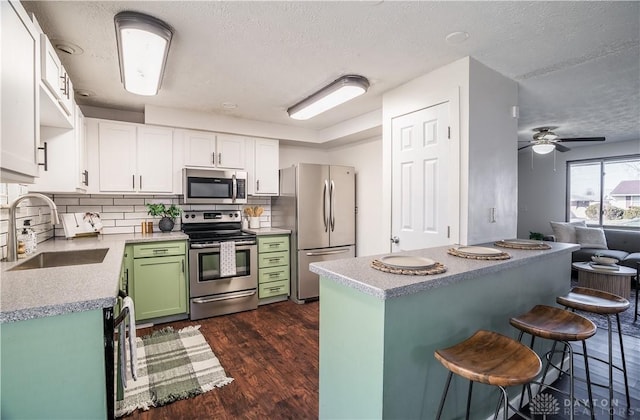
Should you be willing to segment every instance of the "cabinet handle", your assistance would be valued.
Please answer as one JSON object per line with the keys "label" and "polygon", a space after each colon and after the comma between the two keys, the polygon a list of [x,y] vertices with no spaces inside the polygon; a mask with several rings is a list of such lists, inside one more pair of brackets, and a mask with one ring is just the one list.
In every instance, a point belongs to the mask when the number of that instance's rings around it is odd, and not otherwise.
{"label": "cabinet handle", "polygon": [[135,189],[135,174],[132,174],[132,189]]}
{"label": "cabinet handle", "polygon": [[220,153],[219,152],[218,159],[218,165],[222,165],[222,161],[221,158],[222,154]]}
{"label": "cabinet handle", "polygon": [[82,174],[84,178],[83,182],[82,182],[84,185],[88,186],[88,170],[84,170]]}
{"label": "cabinet handle", "polygon": [[280,245],[280,243],[271,243],[267,245],[270,247],[279,247]]}
{"label": "cabinet handle", "polygon": [[269,277],[276,277],[280,276],[281,273],[283,273],[283,271],[278,271],[276,272],[272,272],[268,273]]}
{"label": "cabinet handle", "polygon": [[256,191],[259,191],[260,187],[259,186],[259,180],[256,180]]}
{"label": "cabinet handle", "polygon": [[271,287],[270,286],[269,291],[276,292],[274,291],[279,291],[282,287],[283,286],[278,286],[276,287]]}
{"label": "cabinet handle", "polygon": [[216,163],[216,155],[215,151],[212,155],[212,164],[215,165]]}
{"label": "cabinet handle", "polygon": [[142,189],[142,175],[139,175],[139,187],[141,191]]}
{"label": "cabinet handle", "polygon": [[164,249],[154,249],[153,252],[154,254],[159,253],[164,253],[168,252],[168,249],[166,248]]}
{"label": "cabinet handle", "polygon": [[185,271],[185,264],[184,260],[181,260],[182,270],[183,274]]}
{"label": "cabinet handle", "polygon": [[48,155],[47,142],[43,142],[43,147],[38,147],[38,150],[43,150],[44,154],[44,163],[38,163],[39,166],[43,166],[44,167],[44,171],[48,171]]}

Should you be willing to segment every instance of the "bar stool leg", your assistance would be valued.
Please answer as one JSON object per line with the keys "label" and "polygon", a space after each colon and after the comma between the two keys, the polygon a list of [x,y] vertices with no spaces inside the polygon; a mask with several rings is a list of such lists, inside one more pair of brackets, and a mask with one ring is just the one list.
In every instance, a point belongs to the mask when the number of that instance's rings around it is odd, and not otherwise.
{"label": "bar stool leg", "polygon": [[[525,388],[523,385],[523,388],[521,392],[520,401],[518,408],[519,411],[521,411],[523,407],[523,403]],[[533,351],[535,340],[535,336],[531,334],[530,347]],[[524,331],[520,331],[518,338],[518,341],[521,342],[523,337]],[[529,403],[531,403],[531,390],[530,386],[527,387],[528,391]]]}
{"label": "bar stool leg", "polygon": [[593,400],[591,382],[588,362],[588,358],[586,342],[584,339],[582,343],[584,358],[586,377],[587,389],[589,402],[588,403],[588,407],[590,411],[591,420],[595,420],[595,415],[594,413]]}
{"label": "bar stool leg", "polygon": [[504,401],[503,408],[504,406],[503,416],[504,420],[508,420],[509,418],[508,413],[509,415],[509,403],[508,394],[506,388],[499,386],[499,387],[502,392],[502,400]]}
{"label": "bar stool leg", "polygon": [[441,417],[445,401],[450,384],[453,374],[450,370],[448,376],[441,400],[439,406],[436,418],[436,420],[439,420]]}
{"label": "bar stool leg", "polygon": [[621,329],[621,325],[620,320],[618,312],[616,315],[620,345],[620,349],[622,362],[622,368],[625,386],[627,409],[630,412],[630,399],[628,382],[626,364],[625,356],[624,351],[623,339]]}
{"label": "bar stool leg", "polygon": [[473,381],[469,381],[468,398],[467,397],[466,413],[465,420],[469,420],[470,410],[471,401],[472,395]]}

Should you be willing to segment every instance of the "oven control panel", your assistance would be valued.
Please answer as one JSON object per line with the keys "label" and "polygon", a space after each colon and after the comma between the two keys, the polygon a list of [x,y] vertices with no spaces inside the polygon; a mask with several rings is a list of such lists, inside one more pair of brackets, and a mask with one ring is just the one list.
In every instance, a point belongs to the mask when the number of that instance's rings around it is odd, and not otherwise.
{"label": "oven control panel", "polygon": [[210,211],[185,211],[182,215],[182,223],[206,223],[229,222],[239,222],[242,220],[240,211],[235,210],[214,210]]}

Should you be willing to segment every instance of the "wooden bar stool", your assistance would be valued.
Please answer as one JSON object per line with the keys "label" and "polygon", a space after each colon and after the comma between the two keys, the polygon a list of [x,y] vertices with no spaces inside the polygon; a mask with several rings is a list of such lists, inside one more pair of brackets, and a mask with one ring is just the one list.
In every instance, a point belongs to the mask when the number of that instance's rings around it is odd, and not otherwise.
{"label": "wooden bar stool", "polygon": [[503,393],[494,417],[497,417],[500,405],[504,400],[504,419],[507,420],[510,406],[506,387],[527,384],[537,376],[541,369],[541,361],[537,354],[522,344],[510,338],[497,333],[484,330],[479,330],[469,338],[449,348],[436,350],[435,358],[443,364],[449,371],[447,382],[441,399],[436,419],[440,419],[453,373],[470,380],[466,410],[466,420],[469,416],[473,382],[478,382],[499,387]]}
{"label": "wooden bar stool", "polygon": [[[521,341],[524,333],[530,334],[532,349],[536,336],[554,341],[552,349],[546,355],[547,360],[541,382],[543,386],[550,365],[562,372],[562,369],[552,364],[551,359],[556,350],[556,345],[559,341],[565,345],[565,351],[568,350],[570,358],[569,369],[570,384],[569,395],[570,401],[576,401],[574,393],[574,382],[575,378],[573,370],[574,362],[574,354],[569,342],[581,341],[583,346],[589,404],[588,407],[591,412],[591,418],[595,419],[592,404],[591,385],[588,366],[588,359],[586,355],[586,339],[596,334],[596,325],[588,319],[572,312],[559,308],[542,305],[537,305],[525,314],[510,319],[510,324],[520,330],[519,341]],[[570,411],[570,419],[574,419],[574,410]],[[561,392],[556,388],[546,385],[552,389]]]}
{"label": "wooden bar stool", "polygon": [[[622,297],[606,292],[589,288],[575,287],[566,295],[557,297],[556,302],[566,307],[606,316],[608,325],[608,361],[591,356],[590,357],[601,362],[608,364],[609,370],[609,404],[610,418],[613,419],[613,412],[611,404],[613,399],[613,368],[618,369],[623,373],[626,396],[627,409],[630,409],[630,399],[625,357],[619,314],[629,308],[630,304],[628,300]],[[620,347],[622,367],[616,366],[613,362],[612,335],[611,314],[616,316]],[[603,386],[603,385],[594,383],[594,385]]]}

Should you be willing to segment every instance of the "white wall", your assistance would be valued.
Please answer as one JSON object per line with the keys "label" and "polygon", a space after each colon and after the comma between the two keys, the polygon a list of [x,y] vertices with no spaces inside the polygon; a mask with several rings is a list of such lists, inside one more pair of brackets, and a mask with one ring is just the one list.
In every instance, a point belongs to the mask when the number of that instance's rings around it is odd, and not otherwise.
{"label": "white wall", "polygon": [[[532,154],[530,148],[518,153],[518,208],[518,238],[528,238],[530,232],[552,233],[549,221],[564,221],[566,212],[566,161],[640,154],[640,140],[622,142],[602,143],[591,146],[573,147],[570,151],[562,153],[556,152],[546,155]],[[554,166],[554,153],[555,155],[555,169]]]}
{"label": "white wall", "polygon": [[[470,60],[469,109],[469,123],[468,146],[469,150],[468,173],[468,205],[461,208],[462,219],[467,221],[467,243],[474,244],[515,237],[517,230],[517,119],[512,116],[511,109],[518,104],[517,83],[474,60]],[[495,208],[495,222],[491,221],[492,208]]]}
{"label": "white wall", "polygon": [[280,168],[286,168],[298,163],[306,163],[327,164],[331,163],[330,160],[328,151],[324,149],[320,149],[316,147],[287,145],[280,142],[279,153],[279,160]]}
{"label": "white wall", "polygon": [[331,164],[350,165],[356,167],[356,203],[358,211],[356,221],[356,233],[357,255],[362,256],[380,254],[388,252],[389,246],[389,233],[380,228],[383,221],[383,209],[381,204],[382,180],[382,138],[376,137],[356,143],[331,149],[329,152]]}

